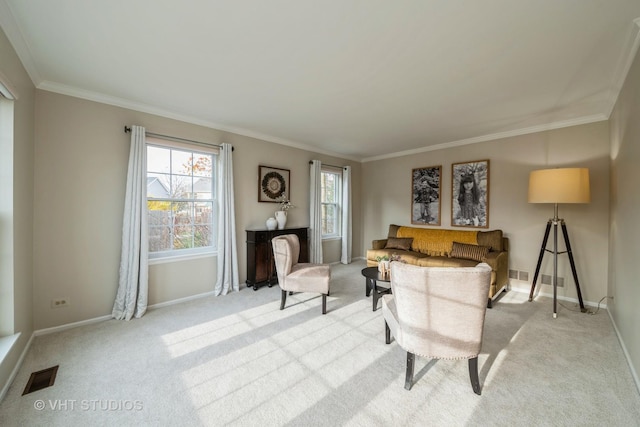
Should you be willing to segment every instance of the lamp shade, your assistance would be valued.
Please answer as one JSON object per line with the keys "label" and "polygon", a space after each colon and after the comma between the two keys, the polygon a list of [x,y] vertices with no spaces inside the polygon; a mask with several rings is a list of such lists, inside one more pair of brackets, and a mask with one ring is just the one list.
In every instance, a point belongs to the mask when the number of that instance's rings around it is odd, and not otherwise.
{"label": "lamp shade", "polygon": [[528,203],[590,203],[590,195],[589,172],[589,168],[561,168],[557,169],[548,169],[532,171],[529,178]]}

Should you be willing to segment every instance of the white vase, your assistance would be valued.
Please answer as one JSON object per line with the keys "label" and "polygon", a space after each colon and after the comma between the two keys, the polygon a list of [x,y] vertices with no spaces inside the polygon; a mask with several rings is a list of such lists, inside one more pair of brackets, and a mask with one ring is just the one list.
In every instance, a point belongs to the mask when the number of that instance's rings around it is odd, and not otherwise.
{"label": "white vase", "polygon": [[271,217],[266,221],[266,226],[268,230],[275,230],[278,224],[277,220],[275,218]]}
{"label": "white vase", "polygon": [[277,228],[280,230],[284,229],[286,224],[287,218],[287,212],[285,211],[277,211],[275,212],[275,216],[277,223]]}

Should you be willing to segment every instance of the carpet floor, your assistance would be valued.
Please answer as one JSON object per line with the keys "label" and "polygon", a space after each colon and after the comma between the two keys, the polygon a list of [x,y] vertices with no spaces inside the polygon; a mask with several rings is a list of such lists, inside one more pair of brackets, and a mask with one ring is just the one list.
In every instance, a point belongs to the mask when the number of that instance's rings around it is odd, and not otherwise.
{"label": "carpet floor", "polygon": [[[321,315],[321,297],[304,293],[288,296],[286,310],[279,311],[280,291],[278,287],[251,290],[243,285],[241,291],[220,297],[210,297],[150,310],[143,318],[127,322],[111,320],[35,337],[19,372],[0,405],[0,426],[186,426],[405,426],[640,426],[640,396],[606,310],[590,316],[561,305],[557,319],[552,319],[550,299],[540,297],[530,303],[525,293],[509,292],[486,315],[483,349],[478,359],[482,396],[472,393],[466,361],[416,359],[414,386],[410,392],[404,389],[406,354],[395,342],[385,346],[382,310],[372,311],[372,297],[365,298],[364,279],[359,272],[365,265],[361,260],[353,264],[332,266],[331,294],[327,302],[328,315]],[[31,373],[59,364],[54,386],[21,396]]]}

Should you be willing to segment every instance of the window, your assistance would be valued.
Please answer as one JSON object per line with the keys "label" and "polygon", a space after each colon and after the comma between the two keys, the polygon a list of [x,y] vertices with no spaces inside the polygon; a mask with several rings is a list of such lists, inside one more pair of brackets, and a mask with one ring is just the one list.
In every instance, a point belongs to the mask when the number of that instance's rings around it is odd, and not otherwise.
{"label": "window", "polygon": [[152,258],[203,253],[213,253],[216,248],[217,203],[215,189],[217,150],[205,148],[197,148],[168,141],[147,138],[147,199],[149,242],[149,256]]}
{"label": "window", "polygon": [[341,231],[340,218],[341,220],[341,208],[340,204],[341,198],[341,188],[342,174],[341,170],[325,169],[321,170],[321,198],[322,232],[323,238],[327,238],[340,237]]}
{"label": "window", "polygon": [[12,95],[3,83],[2,75],[0,75],[0,364],[16,340],[5,337],[13,335],[15,329],[14,318],[15,301],[14,296],[14,233],[13,229],[14,211],[13,197],[14,193],[14,104]]}

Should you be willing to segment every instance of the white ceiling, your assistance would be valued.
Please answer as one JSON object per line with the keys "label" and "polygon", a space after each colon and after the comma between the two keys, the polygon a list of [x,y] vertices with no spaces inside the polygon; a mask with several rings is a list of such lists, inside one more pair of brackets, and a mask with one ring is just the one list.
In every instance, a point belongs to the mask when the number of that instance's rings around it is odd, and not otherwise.
{"label": "white ceiling", "polygon": [[36,87],[130,108],[360,161],[608,119],[638,43],[640,0],[225,0],[0,0],[0,24],[18,53]]}

